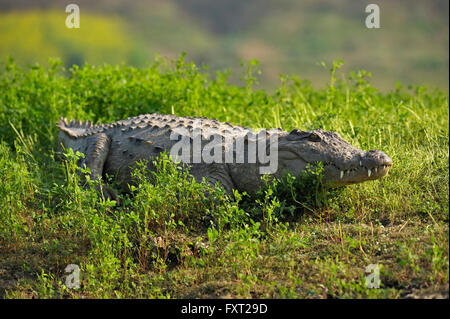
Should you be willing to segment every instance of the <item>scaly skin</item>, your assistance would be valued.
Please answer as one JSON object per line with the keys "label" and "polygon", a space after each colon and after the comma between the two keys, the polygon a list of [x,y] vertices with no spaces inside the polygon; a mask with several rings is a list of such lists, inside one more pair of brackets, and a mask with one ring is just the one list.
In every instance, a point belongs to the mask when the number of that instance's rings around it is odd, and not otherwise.
{"label": "scaly skin", "polygon": [[[194,158],[196,154],[190,153],[189,159],[190,171],[198,182],[204,177],[213,184],[219,182],[230,194],[234,188],[253,195],[261,185],[260,170],[262,163],[248,163],[249,150],[247,135],[250,129],[204,118],[178,117],[174,115],[146,114],[109,124],[93,125],[89,122],[73,121],[69,123],[64,117],[57,125],[60,129],[58,144],[86,154],[81,165],[86,165],[91,171],[92,178],[97,179],[106,174],[116,175],[122,191],[128,191],[128,185],[132,184],[131,171],[138,161],[144,159],[148,160],[150,169],[155,169],[151,163],[163,151],[169,152],[178,140],[169,139],[174,132],[186,137],[196,131],[199,120],[202,131],[201,149],[211,141],[210,136],[203,132],[208,132],[222,138],[224,150],[231,150],[234,159],[240,155],[245,160],[241,163],[206,163],[202,160],[195,164]],[[335,186],[347,185],[377,179],[386,175],[392,165],[391,159],[380,150],[363,151],[344,141],[337,132],[327,132],[320,129],[309,131],[294,130],[289,133],[278,129],[266,131],[267,142],[274,137],[278,144],[278,166],[276,171],[272,173],[272,177],[280,177],[287,172],[295,176],[299,175],[309,163],[324,162],[324,180]],[[234,139],[245,138],[244,154],[239,154]],[[103,191],[108,198],[117,198],[116,194],[107,186]],[[186,133],[180,132],[183,128]]]}

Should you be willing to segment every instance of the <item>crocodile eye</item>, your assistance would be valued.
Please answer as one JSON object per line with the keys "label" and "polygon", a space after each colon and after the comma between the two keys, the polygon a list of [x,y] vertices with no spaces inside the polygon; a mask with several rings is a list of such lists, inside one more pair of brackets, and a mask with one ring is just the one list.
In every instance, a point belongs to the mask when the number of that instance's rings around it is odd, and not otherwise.
{"label": "crocodile eye", "polygon": [[308,138],[310,141],[315,142],[319,142],[321,141],[321,137],[317,134],[315,133],[311,133]]}
{"label": "crocodile eye", "polygon": [[305,131],[301,131],[297,129],[293,129],[287,136],[288,140],[293,141],[299,140],[307,137],[311,134],[310,133]]}

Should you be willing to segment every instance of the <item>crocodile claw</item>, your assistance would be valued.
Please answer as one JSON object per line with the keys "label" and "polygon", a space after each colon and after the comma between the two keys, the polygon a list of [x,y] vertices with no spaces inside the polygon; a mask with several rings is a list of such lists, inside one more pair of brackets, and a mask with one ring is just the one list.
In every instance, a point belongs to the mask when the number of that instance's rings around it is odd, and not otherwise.
{"label": "crocodile claw", "polygon": [[119,198],[117,194],[109,185],[105,184],[106,185],[101,185],[99,188],[99,190],[105,200],[109,200],[112,201],[112,200],[116,201],[116,205],[119,205],[120,203]]}

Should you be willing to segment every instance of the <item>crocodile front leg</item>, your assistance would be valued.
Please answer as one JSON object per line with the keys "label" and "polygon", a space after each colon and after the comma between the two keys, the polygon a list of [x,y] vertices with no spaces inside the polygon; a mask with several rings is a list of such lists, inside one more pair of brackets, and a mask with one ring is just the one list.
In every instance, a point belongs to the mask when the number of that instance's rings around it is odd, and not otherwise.
{"label": "crocodile front leg", "polygon": [[[109,136],[103,133],[101,133],[90,136],[87,141],[87,147],[85,153],[85,157],[81,164],[82,166],[84,165],[89,168],[91,173],[90,175],[91,179],[96,180],[100,180],[102,176],[103,172],[104,165],[108,156],[111,144],[111,140]],[[118,196],[106,183],[102,185],[100,182],[98,188],[106,199],[115,200],[118,204]]]}
{"label": "crocodile front leg", "polygon": [[233,196],[233,191],[234,185],[228,168],[226,164],[220,164],[212,163],[214,164],[205,165],[201,164],[193,165],[191,169],[191,173],[194,177],[197,182],[201,182],[204,176],[208,182],[211,186],[215,186],[217,182],[222,186],[229,195]]}

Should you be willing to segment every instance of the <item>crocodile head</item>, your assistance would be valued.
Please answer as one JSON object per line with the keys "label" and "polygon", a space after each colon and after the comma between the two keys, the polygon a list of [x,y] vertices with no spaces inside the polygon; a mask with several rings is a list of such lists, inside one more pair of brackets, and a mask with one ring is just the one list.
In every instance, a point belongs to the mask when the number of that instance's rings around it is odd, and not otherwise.
{"label": "crocodile head", "polygon": [[388,174],[389,169],[392,165],[392,161],[384,152],[377,150],[372,150],[368,152],[363,151],[353,146],[341,138],[339,134],[335,132],[330,132],[319,129],[311,131],[302,131],[295,129],[288,134],[280,138],[278,142],[278,158],[279,172],[288,172],[292,175],[298,175],[309,164],[322,162],[324,166],[323,176],[325,182],[330,182],[332,186],[340,186],[378,179]]}

